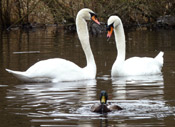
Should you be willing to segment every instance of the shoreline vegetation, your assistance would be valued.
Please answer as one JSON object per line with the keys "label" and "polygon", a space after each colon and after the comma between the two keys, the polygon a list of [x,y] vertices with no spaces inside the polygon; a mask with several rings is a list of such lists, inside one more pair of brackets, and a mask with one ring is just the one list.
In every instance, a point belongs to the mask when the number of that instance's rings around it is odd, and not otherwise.
{"label": "shoreline vegetation", "polygon": [[[125,28],[135,28],[143,30],[146,29],[155,29],[159,28],[168,29],[175,29],[175,0],[115,0],[111,1],[107,0],[75,0],[77,1],[69,0],[0,0],[0,29],[5,30],[23,29],[44,28],[50,25],[63,28],[71,31],[75,30],[75,18],[77,13],[80,9],[85,7],[90,8],[98,14],[99,21],[101,21],[104,27],[107,20],[110,15],[118,15],[122,20]],[[92,32],[97,33],[99,30],[104,31],[99,27],[90,22],[90,27]],[[93,30],[91,26],[96,26]]]}

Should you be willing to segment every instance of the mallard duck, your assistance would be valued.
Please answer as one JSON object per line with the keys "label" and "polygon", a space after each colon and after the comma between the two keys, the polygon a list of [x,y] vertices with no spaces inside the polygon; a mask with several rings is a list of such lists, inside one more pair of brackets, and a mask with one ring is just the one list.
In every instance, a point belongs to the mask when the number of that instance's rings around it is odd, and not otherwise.
{"label": "mallard duck", "polygon": [[92,112],[105,113],[117,110],[122,110],[122,108],[120,106],[116,105],[111,105],[111,103],[107,103],[108,97],[108,96],[107,92],[103,90],[102,92],[101,90],[100,97],[100,103],[95,103],[91,108],[91,110]]}

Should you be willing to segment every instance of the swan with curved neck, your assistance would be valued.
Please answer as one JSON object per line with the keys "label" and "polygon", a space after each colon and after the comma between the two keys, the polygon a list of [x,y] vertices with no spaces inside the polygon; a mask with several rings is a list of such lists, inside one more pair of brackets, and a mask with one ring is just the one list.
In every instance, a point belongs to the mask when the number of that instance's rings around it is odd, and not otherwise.
{"label": "swan with curved neck", "polygon": [[112,67],[111,74],[112,77],[119,76],[125,76],[144,75],[152,75],[161,73],[161,71],[163,64],[163,52],[160,52],[155,58],[147,57],[133,57],[126,60],[125,59],[125,54],[126,52],[125,47],[126,49],[125,40],[125,35],[123,25],[121,19],[117,16],[110,16],[107,23],[108,27],[107,26],[108,32],[107,37],[110,38],[112,34],[113,30],[114,32],[116,45],[117,51],[117,57]]}
{"label": "swan with curved neck", "polygon": [[93,54],[92,53],[89,40],[89,34],[86,20],[92,20],[96,22],[98,24],[100,24],[97,19],[97,17],[95,13],[91,10],[87,8],[84,8],[79,11],[76,18],[76,24],[78,36],[80,40],[82,47],[86,57],[87,62],[87,66],[83,68],[82,68],[78,66],[72,62],[64,59],[58,58],[43,60],[36,63],[27,70],[25,72],[15,71],[14,71],[7,69],[5,70],[12,74],[19,79],[26,82],[51,82],[70,81],[82,80],[91,79],[95,79],[96,75],[96,66]]}

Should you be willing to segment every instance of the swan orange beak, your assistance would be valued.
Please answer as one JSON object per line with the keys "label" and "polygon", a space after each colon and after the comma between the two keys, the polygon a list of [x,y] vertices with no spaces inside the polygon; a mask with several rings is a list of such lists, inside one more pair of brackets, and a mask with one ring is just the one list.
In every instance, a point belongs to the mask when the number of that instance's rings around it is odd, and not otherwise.
{"label": "swan orange beak", "polygon": [[114,28],[111,26],[109,30],[108,29],[107,37],[110,38],[112,34]]}
{"label": "swan orange beak", "polygon": [[99,25],[100,25],[100,23],[96,17],[95,15],[91,17],[92,20]]}

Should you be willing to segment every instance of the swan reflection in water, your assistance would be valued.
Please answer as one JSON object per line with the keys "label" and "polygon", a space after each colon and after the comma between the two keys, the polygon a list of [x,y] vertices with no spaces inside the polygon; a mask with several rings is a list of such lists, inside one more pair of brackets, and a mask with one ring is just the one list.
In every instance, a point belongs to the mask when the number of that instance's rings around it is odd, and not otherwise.
{"label": "swan reflection in water", "polygon": [[124,116],[126,115],[130,117],[132,119],[143,118],[141,119],[147,118],[145,119],[152,118],[160,118],[165,117],[172,114],[174,112],[175,108],[173,107],[167,106],[166,102],[164,99],[164,80],[162,75],[152,75],[150,76],[134,76],[122,77],[112,78],[113,89],[114,99],[112,100],[119,100],[119,101],[124,112],[122,112]]}
{"label": "swan reflection in water", "polygon": [[[123,100],[130,98],[134,98],[134,99],[142,97],[146,97],[151,95],[163,95],[164,93],[163,91],[164,87],[164,83],[163,76],[161,75],[151,75],[149,76],[130,76],[118,77],[112,78],[112,83],[114,87],[114,92],[116,99],[125,99]],[[160,96],[162,97],[164,96]],[[160,98],[162,99],[164,98]]]}
{"label": "swan reflection in water", "polygon": [[[118,104],[124,109],[120,111],[109,112],[106,116],[101,116],[100,114],[96,113],[90,111],[90,107],[96,102],[98,102],[96,98],[96,80],[88,80],[76,82],[45,83],[31,84],[25,84],[17,85],[8,90],[6,98],[7,98],[8,104],[6,109],[11,111],[12,113],[17,114],[24,115],[30,118],[32,123],[41,123],[46,122],[48,125],[55,122],[58,123],[64,121],[76,122],[76,120],[83,120],[88,118],[93,119],[107,119],[109,120],[114,118],[119,120],[124,118],[127,119],[137,119],[160,118],[172,115],[175,110],[175,108],[166,105],[163,96],[164,92],[163,91],[164,87],[163,80],[162,76],[158,76],[146,77],[134,77],[136,78],[123,77],[112,79],[113,90],[112,94],[114,95],[111,101],[114,104]],[[88,125],[91,126],[92,122],[89,122]]]}
{"label": "swan reflection in water", "polygon": [[[96,95],[96,80],[86,80],[82,81],[74,82],[69,82],[49,83],[32,83],[17,85],[12,89],[9,90],[7,94],[7,98],[9,103],[7,108],[13,108],[15,113],[25,114],[25,115],[33,117],[51,116],[57,114],[55,115],[60,115],[65,116],[75,110],[81,105],[78,104],[82,102],[80,101],[90,101],[94,100],[94,96]],[[14,110],[16,109],[20,109],[20,111],[18,110]]]}

